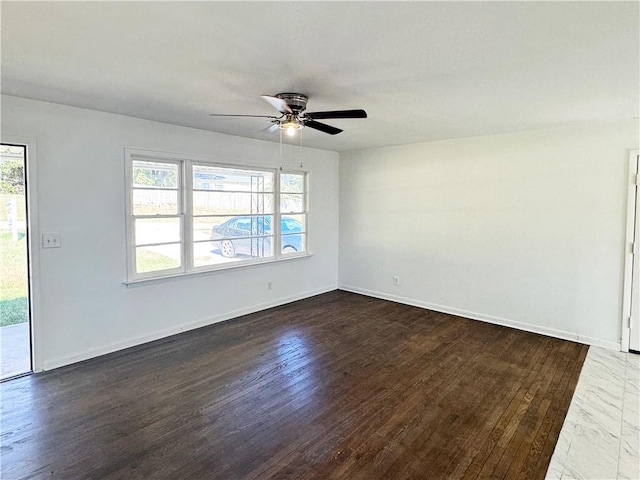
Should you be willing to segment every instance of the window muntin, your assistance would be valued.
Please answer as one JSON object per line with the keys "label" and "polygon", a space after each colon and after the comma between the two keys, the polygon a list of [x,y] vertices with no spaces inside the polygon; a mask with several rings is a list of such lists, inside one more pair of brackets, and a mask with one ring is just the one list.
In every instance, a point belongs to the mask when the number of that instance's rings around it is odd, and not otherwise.
{"label": "window muntin", "polygon": [[175,160],[164,154],[139,156],[130,152],[129,212],[130,280],[168,276],[184,273],[212,270],[229,266],[261,262],[307,252],[306,172],[279,172],[274,169],[216,165],[179,157]]}

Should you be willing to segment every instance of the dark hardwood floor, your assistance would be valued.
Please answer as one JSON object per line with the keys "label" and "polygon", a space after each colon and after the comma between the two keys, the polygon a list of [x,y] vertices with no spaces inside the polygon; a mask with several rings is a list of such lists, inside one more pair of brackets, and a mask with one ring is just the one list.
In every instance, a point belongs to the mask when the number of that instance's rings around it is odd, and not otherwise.
{"label": "dark hardwood floor", "polygon": [[325,479],[544,478],[587,351],[587,346],[344,292],[336,291],[42,374],[17,379],[1,384],[1,479]]}

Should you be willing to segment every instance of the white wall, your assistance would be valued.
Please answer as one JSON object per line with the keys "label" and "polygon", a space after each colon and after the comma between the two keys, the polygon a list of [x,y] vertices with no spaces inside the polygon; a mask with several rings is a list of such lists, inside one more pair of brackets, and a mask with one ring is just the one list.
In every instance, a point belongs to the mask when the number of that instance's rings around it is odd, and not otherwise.
{"label": "white wall", "polygon": [[[36,251],[40,290],[36,315],[37,367],[48,369],[334,288],[338,285],[338,211],[340,219],[340,286],[349,290],[614,348],[619,346],[628,150],[638,148],[638,121],[616,122],[593,127],[484,137],[353,152],[340,155],[340,210],[338,206],[338,154],[305,148],[305,168],[310,170],[310,228],[313,257],[225,271],[127,288],[123,283],[126,277],[124,147],[202,155],[232,163],[279,165],[279,145],[110,114],[2,95],[2,134],[34,138],[37,146],[37,189],[39,224],[33,233],[61,232],[62,248]],[[298,166],[297,149],[285,149],[284,164]],[[392,275],[400,276],[400,287],[391,286]],[[273,281],[273,291],[266,290],[266,282]]]}
{"label": "white wall", "polygon": [[[48,369],[221,320],[337,288],[338,220],[338,154],[305,148],[304,166],[310,173],[310,247],[313,257],[230,270],[127,288],[123,283],[126,278],[125,197],[124,147],[128,147],[206,156],[229,163],[245,162],[250,164],[275,166],[283,163],[297,167],[300,163],[297,148],[285,148],[285,157],[281,162],[278,144],[246,139],[95,111],[6,96],[2,96],[2,134],[36,138],[37,157],[39,229],[31,233],[60,232],[62,237],[62,248],[36,251],[39,270],[40,299],[35,318],[37,350],[36,367]],[[267,281],[273,281],[273,291],[267,291]]]}
{"label": "white wall", "polygon": [[[588,127],[472,138],[352,152],[340,155],[340,231],[339,276],[341,288],[438,310],[613,348],[620,347],[624,242],[628,171],[628,149],[638,149],[638,122],[631,120]],[[392,286],[393,275],[400,276],[400,286]]]}

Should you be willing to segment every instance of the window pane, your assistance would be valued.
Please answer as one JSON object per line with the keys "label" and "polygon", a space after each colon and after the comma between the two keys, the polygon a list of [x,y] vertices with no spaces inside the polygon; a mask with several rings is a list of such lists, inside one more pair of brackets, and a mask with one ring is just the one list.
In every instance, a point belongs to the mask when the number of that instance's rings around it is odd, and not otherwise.
{"label": "window pane", "polygon": [[258,237],[238,239],[233,238],[221,239],[209,242],[198,242],[194,243],[194,266],[199,267],[207,265],[215,265],[254,259],[261,258],[268,258],[273,257],[273,237],[267,236],[265,237]]}
{"label": "window pane", "polygon": [[180,242],[180,217],[174,218],[150,219],[135,219],[135,245],[141,245],[159,243]]}
{"label": "window pane", "polygon": [[281,233],[285,234],[290,233],[298,233],[306,231],[306,214],[299,214],[297,215],[283,215],[281,219]]}
{"label": "window pane", "polygon": [[281,196],[281,213],[298,212],[304,212],[304,194],[283,193]]}
{"label": "window pane", "polygon": [[299,234],[283,234],[281,237],[281,248],[282,254],[306,252],[306,234],[301,233]]}
{"label": "window pane", "polygon": [[304,192],[304,174],[280,174],[280,188],[281,192],[294,193],[300,193]]}
{"label": "window pane", "polygon": [[193,261],[194,267],[213,266],[231,263],[235,263],[243,261],[247,258],[240,255],[233,257],[226,257],[222,256],[219,243],[216,247],[210,242],[193,243],[193,254],[194,256]]}
{"label": "window pane", "polygon": [[133,187],[160,188],[178,188],[178,165],[173,163],[155,162],[139,161],[135,160],[133,163]]}
{"label": "window pane", "polygon": [[300,215],[284,215],[281,219],[281,254],[306,252],[306,237],[305,233],[306,227],[306,214]]}
{"label": "window pane", "polygon": [[178,191],[150,189],[133,189],[133,215],[178,214]]}
{"label": "window pane", "polygon": [[235,216],[224,222],[212,228],[211,233],[211,238],[215,240],[219,239],[239,237],[259,236],[270,235],[273,216],[269,215],[259,215],[257,216]]}
{"label": "window pane", "polygon": [[273,198],[273,194],[240,193],[220,192],[208,192],[198,191],[193,193],[193,210],[195,215],[234,214],[270,213],[274,213]]}
{"label": "window pane", "polygon": [[232,218],[231,216],[223,216],[219,217],[193,217],[193,237],[194,241],[210,240],[212,235],[212,229],[226,222]]}
{"label": "window pane", "polygon": [[136,269],[137,273],[141,273],[162,270],[177,268],[181,266],[181,257],[180,244],[170,244],[157,246],[141,247],[136,247]]}
{"label": "window pane", "polygon": [[202,165],[193,165],[193,189],[199,189],[225,191],[260,192],[273,192],[273,172],[267,172],[228,168]]}
{"label": "window pane", "polygon": [[221,231],[229,224],[229,220],[239,217],[231,217],[228,216],[224,217],[194,217],[193,222],[193,240],[197,242],[205,240],[211,240],[211,237],[214,233],[214,227],[217,231]]}

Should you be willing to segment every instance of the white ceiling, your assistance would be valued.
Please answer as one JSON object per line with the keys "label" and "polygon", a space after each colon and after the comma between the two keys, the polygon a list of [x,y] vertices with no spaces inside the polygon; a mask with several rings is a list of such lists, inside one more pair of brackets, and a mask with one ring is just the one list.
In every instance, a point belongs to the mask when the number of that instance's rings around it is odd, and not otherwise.
{"label": "white ceiling", "polygon": [[2,2],[2,93],[67,104],[248,137],[278,141],[279,135],[259,132],[268,125],[264,119],[210,118],[209,113],[271,114],[275,112],[259,95],[291,91],[309,95],[309,111],[364,108],[370,118],[325,121],[346,130],[335,137],[305,128],[304,145],[338,151],[501,133],[638,117],[640,44],[638,2],[124,2]]}

